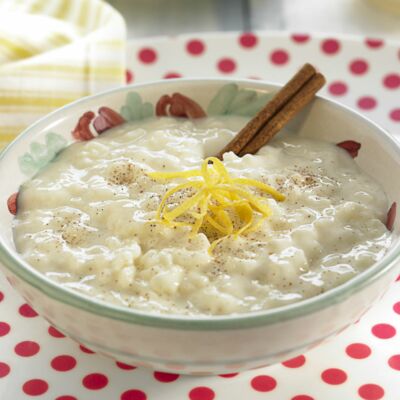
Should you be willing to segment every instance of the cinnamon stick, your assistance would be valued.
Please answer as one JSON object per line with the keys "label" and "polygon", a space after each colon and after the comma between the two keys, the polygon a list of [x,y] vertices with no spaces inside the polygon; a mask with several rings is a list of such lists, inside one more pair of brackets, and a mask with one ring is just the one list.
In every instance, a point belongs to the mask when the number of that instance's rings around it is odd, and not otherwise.
{"label": "cinnamon stick", "polygon": [[281,110],[280,110],[269,120],[266,123],[250,141],[240,150],[238,155],[242,156],[246,154],[254,154],[274,137],[287,123],[311,101],[316,93],[325,83],[325,79],[323,75],[319,73],[317,73],[285,104]]}
{"label": "cinnamon stick", "polygon": [[[265,144],[299,111],[310,101],[318,89],[323,85],[325,81],[322,75],[316,72],[315,68],[307,62],[293,77],[257,114],[216,156],[221,159],[225,152],[232,151],[238,155],[243,155],[250,152],[254,153]],[[270,122],[272,126],[266,126]]]}

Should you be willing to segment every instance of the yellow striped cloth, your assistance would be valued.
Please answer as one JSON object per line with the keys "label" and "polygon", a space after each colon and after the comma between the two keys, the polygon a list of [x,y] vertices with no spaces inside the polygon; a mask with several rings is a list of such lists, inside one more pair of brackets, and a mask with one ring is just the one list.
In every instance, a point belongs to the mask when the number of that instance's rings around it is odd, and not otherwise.
{"label": "yellow striped cloth", "polygon": [[24,128],[46,113],[78,98],[120,85],[125,81],[125,50],[126,28],[122,16],[108,4],[100,0],[0,0],[0,149],[19,134]]}

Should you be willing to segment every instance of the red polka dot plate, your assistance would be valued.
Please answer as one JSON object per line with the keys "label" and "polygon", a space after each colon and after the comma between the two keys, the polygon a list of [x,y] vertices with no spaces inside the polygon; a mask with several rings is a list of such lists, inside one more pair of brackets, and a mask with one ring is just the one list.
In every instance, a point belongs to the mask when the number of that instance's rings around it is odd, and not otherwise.
{"label": "red polka dot plate", "polygon": [[[17,295],[4,278],[0,276],[0,399],[92,400],[96,399],[129,400],[240,400],[247,399],[308,400],[361,399],[367,400],[396,399],[400,390],[400,281],[396,282],[380,301],[358,322],[323,345],[282,363],[247,372],[226,374],[214,377],[188,377],[173,373],[154,372],[105,358],[74,342],[49,325]],[[134,83],[163,78],[219,76],[263,79],[284,83],[305,60],[314,63],[327,76],[328,82],[324,94],[364,113],[394,134],[400,134],[400,46],[377,39],[353,40],[330,37],[315,37],[305,34],[248,34],[196,35],[133,42],[129,45],[127,80]]]}

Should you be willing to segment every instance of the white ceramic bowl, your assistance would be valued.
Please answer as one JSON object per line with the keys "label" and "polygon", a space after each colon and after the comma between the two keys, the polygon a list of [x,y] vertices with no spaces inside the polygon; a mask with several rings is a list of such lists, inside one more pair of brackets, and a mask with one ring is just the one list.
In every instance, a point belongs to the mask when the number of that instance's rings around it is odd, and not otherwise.
{"label": "white ceramic bowl", "polygon": [[[323,294],[301,302],[275,309],[233,316],[204,317],[185,317],[149,314],[97,301],[60,286],[46,278],[22,260],[15,250],[12,237],[12,217],[6,207],[8,197],[59,149],[65,140],[72,143],[71,131],[82,114],[89,110],[96,111],[102,105],[118,110],[125,104],[127,93],[137,92],[133,106],[149,111],[152,107],[139,105],[138,99],[155,104],[162,94],[179,92],[192,98],[206,108],[219,89],[231,81],[202,79],[192,80],[181,79],[128,86],[77,101],[50,114],[27,129],[0,156],[0,263],[10,282],[41,315],[67,335],[95,351],[134,365],[148,366],[160,370],[194,374],[223,373],[258,367],[284,360],[307,350],[353,323],[382,295],[397,273],[400,245],[397,238],[387,255],[378,263],[346,283]],[[356,160],[361,168],[382,184],[391,202],[400,199],[400,186],[393,181],[400,173],[400,149],[398,143],[379,127],[355,112],[334,102],[318,97],[288,127],[300,135],[336,142],[352,139],[362,143],[362,148]],[[257,81],[235,81],[239,87],[255,91],[260,95],[278,90],[276,85]],[[399,227],[396,222],[395,235]],[[49,136],[50,131],[58,134]]]}

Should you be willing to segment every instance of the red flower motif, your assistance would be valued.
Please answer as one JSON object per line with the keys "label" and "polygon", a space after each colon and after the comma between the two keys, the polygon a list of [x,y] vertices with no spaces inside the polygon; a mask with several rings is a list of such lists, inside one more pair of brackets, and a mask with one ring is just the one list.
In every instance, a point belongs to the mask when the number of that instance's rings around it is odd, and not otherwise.
{"label": "red flower motif", "polygon": [[202,118],[207,116],[205,112],[200,105],[191,99],[179,93],[175,93],[171,96],[167,95],[163,95],[159,100],[156,105],[156,116],[166,116],[168,115],[176,117],[195,118]]}
{"label": "red flower motif", "polygon": [[336,146],[340,147],[347,151],[352,158],[356,158],[361,147],[361,144],[355,141],[351,140],[347,140],[336,144]]}
{"label": "red flower motif", "polygon": [[72,132],[72,134],[75,139],[85,141],[93,139],[95,136],[91,129],[91,123],[98,134],[100,134],[107,130],[111,128],[119,125],[125,122],[124,118],[120,114],[108,107],[100,107],[98,111],[98,116],[96,117],[94,112],[90,111],[84,113],[80,118],[77,124]]}
{"label": "red flower motif", "polygon": [[93,139],[94,137],[90,129],[90,124],[94,118],[96,116],[95,115],[92,111],[88,111],[83,114],[80,118],[77,124],[72,132],[72,134],[75,139],[85,141]]}
{"label": "red flower motif", "polygon": [[16,192],[9,197],[7,201],[7,206],[9,211],[12,215],[16,215],[17,213],[17,204],[19,192]]}
{"label": "red flower motif", "polygon": [[110,108],[106,107],[101,107],[98,111],[99,115],[93,120],[93,125],[96,131],[100,134],[109,129],[116,126],[123,124],[125,121],[123,117],[118,113]]}
{"label": "red flower motif", "polygon": [[386,225],[387,229],[390,231],[394,230],[393,229],[396,216],[397,206],[396,202],[393,202],[387,214]]}

